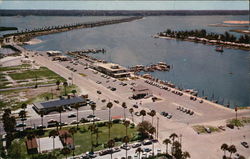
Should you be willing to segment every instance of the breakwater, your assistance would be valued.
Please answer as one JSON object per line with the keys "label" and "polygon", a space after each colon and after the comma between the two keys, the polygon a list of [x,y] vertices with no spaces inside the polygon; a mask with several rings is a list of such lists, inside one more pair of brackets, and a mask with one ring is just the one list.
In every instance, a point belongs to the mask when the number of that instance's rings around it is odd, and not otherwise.
{"label": "breakwater", "polygon": [[27,30],[19,32],[8,34],[6,34],[2,37],[4,38],[3,42],[6,43],[14,42],[17,43],[21,44],[28,41],[33,38],[37,36],[39,36],[51,34],[55,33],[64,32],[76,29],[89,28],[102,26],[107,25],[115,24],[133,21],[134,20],[140,19],[143,17],[139,16],[135,16],[137,17],[120,18],[122,19],[108,20],[100,21],[96,22],[80,23],[71,24],[59,26],[51,26],[42,28],[38,28],[31,30]]}

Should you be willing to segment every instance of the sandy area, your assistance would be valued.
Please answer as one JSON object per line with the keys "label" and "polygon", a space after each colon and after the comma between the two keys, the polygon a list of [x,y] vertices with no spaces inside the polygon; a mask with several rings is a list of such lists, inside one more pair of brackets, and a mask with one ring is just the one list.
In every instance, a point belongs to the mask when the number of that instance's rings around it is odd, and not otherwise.
{"label": "sandy area", "polygon": [[223,23],[230,24],[250,24],[250,21],[223,21]]}
{"label": "sandy area", "polygon": [[12,66],[16,66],[22,64],[21,60],[25,57],[21,56],[17,56],[13,57],[14,56],[10,56],[0,59],[0,64],[4,67]]}
{"label": "sandy area", "polygon": [[36,38],[32,39],[29,41],[24,43],[30,45],[34,45],[37,44],[42,43],[42,40]]}

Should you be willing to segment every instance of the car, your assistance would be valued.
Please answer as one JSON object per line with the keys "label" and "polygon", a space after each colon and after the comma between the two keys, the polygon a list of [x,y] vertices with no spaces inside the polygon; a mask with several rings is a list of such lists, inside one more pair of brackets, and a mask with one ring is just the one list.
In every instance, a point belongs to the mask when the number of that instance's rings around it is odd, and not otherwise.
{"label": "car", "polygon": [[144,140],[143,143],[143,145],[148,145],[152,144],[152,141],[150,140]]}
{"label": "car", "polygon": [[106,99],[102,99],[101,102],[104,102],[102,103],[106,102]]}
{"label": "car", "polygon": [[132,146],[132,148],[136,148],[141,146],[141,144],[139,143],[134,143]]}
{"label": "car", "polygon": [[98,90],[97,93],[100,94],[101,94],[101,91]]}
{"label": "car", "polygon": [[86,152],[86,155],[90,158],[94,158],[98,156],[93,152]]}
{"label": "car", "polygon": [[160,113],[161,115],[167,117],[168,115],[168,113],[164,111]]}
{"label": "car", "polygon": [[60,124],[59,122],[59,126],[62,126],[69,125],[65,122],[61,122]]}
{"label": "car", "polygon": [[40,125],[39,126],[38,124],[37,129],[41,129],[46,128],[46,126]]}
{"label": "car", "polygon": [[119,101],[118,100],[114,100],[115,103],[119,104]]}
{"label": "car", "polygon": [[89,119],[90,122],[98,121],[102,120],[100,118],[96,117]]}
{"label": "car", "polygon": [[227,124],[226,126],[232,129],[234,129],[234,125],[232,124]]}
{"label": "car", "polygon": [[148,152],[153,151],[149,148],[144,148],[143,150],[144,152]]}
{"label": "car", "polygon": [[21,122],[22,121],[28,120],[25,118],[21,118]]}
{"label": "car", "polygon": [[178,105],[177,110],[180,110],[182,108],[179,106]]}
{"label": "car", "polygon": [[114,87],[110,89],[113,91],[116,91],[116,88]]}
{"label": "car", "polygon": [[89,101],[88,105],[89,103],[89,105],[96,104],[94,101]]}
{"label": "car", "polygon": [[226,130],[224,126],[219,126],[218,128],[224,131]]}
{"label": "car", "polygon": [[80,121],[81,123],[85,123],[89,122],[89,120],[84,118],[81,118]]}
{"label": "car", "polygon": [[86,117],[88,118],[94,118],[96,116],[92,114],[91,114]]}
{"label": "car", "polygon": [[121,149],[117,147],[116,147],[112,149],[113,152],[117,152],[121,151]]}
{"label": "car", "polygon": [[204,128],[207,133],[211,133],[211,132],[210,128],[206,127]]}
{"label": "car", "polygon": [[130,150],[132,148],[128,145],[125,144],[121,145],[120,149],[121,148],[126,150]]}
{"label": "car", "polygon": [[75,120],[74,120],[70,123],[71,125],[75,124],[79,124],[80,123]]}
{"label": "car", "polygon": [[189,114],[192,115],[195,113],[192,111],[191,110]]}
{"label": "car", "polygon": [[135,112],[136,117],[137,116],[140,116],[140,113],[139,112]]}
{"label": "car", "polygon": [[72,108],[69,106],[65,106],[65,110],[66,109],[70,111],[72,111]]}
{"label": "car", "polygon": [[52,119],[51,119],[47,122],[49,123],[53,123],[58,122],[56,120]]}
{"label": "car", "polygon": [[169,113],[166,117],[169,119],[173,118],[172,117],[172,114]]}
{"label": "car", "polygon": [[73,114],[68,115],[68,118],[71,118],[76,117],[76,114],[72,113]]}
{"label": "car", "polygon": [[244,148],[249,148],[249,146],[247,142],[241,142],[242,146],[246,147]]}
{"label": "car", "polygon": [[136,104],[133,105],[134,108],[138,108],[138,105]]}
{"label": "car", "polygon": [[27,125],[24,123],[20,123],[15,125],[17,126],[15,127],[25,127]]}

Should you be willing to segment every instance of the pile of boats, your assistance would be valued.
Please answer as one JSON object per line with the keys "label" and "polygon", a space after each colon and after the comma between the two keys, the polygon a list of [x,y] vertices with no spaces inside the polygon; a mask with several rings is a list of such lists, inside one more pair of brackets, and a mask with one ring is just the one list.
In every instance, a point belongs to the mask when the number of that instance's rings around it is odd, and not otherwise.
{"label": "pile of boats", "polygon": [[148,66],[141,65],[137,65],[132,67],[130,67],[130,71],[133,72],[142,72],[140,71],[149,72],[154,72],[155,70],[160,71],[169,71],[170,69],[170,65],[167,64],[163,62],[158,62],[157,64],[153,64]]}
{"label": "pile of boats", "polygon": [[106,51],[106,50],[102,48],[103,49],[85,49],[78,51],[69,51],[66,53],[70,55],[75,54],[79,54],[77,55],[81,54],[94,53],[94,54],[97,53],[105,53]]}

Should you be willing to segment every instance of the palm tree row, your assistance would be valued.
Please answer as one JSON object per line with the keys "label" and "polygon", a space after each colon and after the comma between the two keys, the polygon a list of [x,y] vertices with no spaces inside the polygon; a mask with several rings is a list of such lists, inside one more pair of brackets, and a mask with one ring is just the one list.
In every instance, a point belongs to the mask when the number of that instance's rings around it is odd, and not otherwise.
{"label": "palm tree row", "polygon": [[[229,159],[231,159],[232,154],[237,152],[237,150],[235,146],[236,145],[230,145],[230,146],[225,143],[224,142],[221,146],[221,150],[225,152],[224,153],[223,158],[228,158],[226,154],[226,152],[227,150],[230,154]],[[243,157],[242,155],[241,159]]]}

